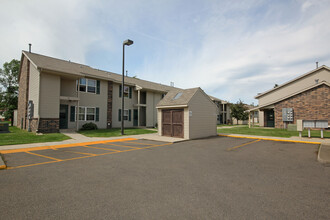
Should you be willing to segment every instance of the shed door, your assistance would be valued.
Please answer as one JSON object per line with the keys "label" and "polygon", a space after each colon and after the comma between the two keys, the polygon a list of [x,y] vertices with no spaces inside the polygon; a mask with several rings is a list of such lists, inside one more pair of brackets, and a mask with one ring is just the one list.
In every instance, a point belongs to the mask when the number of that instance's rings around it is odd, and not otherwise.
{"label": "shed door", "polygon": [[183,138],[184,136],[184,113],[183,109],[178,109],[174,110],[163,110],[162,113],[162,135],[164,136],[177,137]]}

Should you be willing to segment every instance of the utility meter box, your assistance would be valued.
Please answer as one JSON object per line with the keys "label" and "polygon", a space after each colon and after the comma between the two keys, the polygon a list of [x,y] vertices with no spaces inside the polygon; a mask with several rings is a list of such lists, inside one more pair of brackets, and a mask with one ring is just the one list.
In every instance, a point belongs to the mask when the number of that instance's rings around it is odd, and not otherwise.
{"label": "utility meter box", "polygon": [[313,120],[303,120],[303,127],[306,128],[315,128],[315,121]]}
{"label": "utility meter box", "polygon": [[297,120],[297,131],[301,131],[299,132],[303,131],[303,120]]}
{"label": "utility meter box", "polygon": [[293,108],[282,108],[282,118],[284,122],[293,122],[294,113],[293,112]]}

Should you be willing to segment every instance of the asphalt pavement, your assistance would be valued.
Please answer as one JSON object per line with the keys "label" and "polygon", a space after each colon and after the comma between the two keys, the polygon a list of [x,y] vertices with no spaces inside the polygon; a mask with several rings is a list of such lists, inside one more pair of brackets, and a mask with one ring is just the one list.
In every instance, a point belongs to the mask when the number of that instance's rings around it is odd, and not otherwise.
{"label": "asphalt pavement", "polygon": [[[3,157],[16,169],[0,170],[1,218],[6,219],[330,219],[330,167],[317,161],[317,153],[319,145],[224,137],[210,138],[169,144],[167,143],[138,140],[139,144],[119,143],[111,143],[100,146],[80,146],[50,150],[42,149],[38,151],[20,152],[20,164],[36,164],[32,166],[20,166],[15,153]],[[78,153],[87,153],[79,158],[69,160],[71,156]],[[104,150],[108,147],[117,151],[110,154],[110,150]],[[43,163],[55,159],[62,160],[57,162]],[[36,162],[33,157],[43,161]]]}

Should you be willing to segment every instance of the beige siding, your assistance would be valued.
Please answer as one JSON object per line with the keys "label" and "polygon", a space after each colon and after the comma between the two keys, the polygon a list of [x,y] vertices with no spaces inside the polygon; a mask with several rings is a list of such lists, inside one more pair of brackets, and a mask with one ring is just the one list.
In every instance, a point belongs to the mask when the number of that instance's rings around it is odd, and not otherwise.
{"label": "beige siding", "polygon": [[62,77],[61,82],[61,86],[60,95],[63,96],[72,97],[76,97],[77,95],[77,89],[76,80],[68,79],[63,79]]}
{"label": "beige siding", "polygon": [[264,127],[264,111],[259,111],[259,125],[260,127]]}
{"label": "beige siding", "polygon": [[[121,109],[121,102],[122,98],[120,97],[119,96],[119,92],[120,84],[113,83],[113,94],[112,113],[112,118],[113,124],[112,122],[112,127],[117,128],[121,127],[121,121],[118,120],[118,110]],[[133,109],[137,109],[137,107],[134,107],[134,104],[137,104],[137,91],[132,86],[132,98],[125,97],[124,100],[125,109],[131,109],[131,121],[125,120],[124,122],[124,126],[127,127],[133,127]]]}
{"label": "beige siding", "polygon": [[197,91],[190,101],[189,104],[189,110],[193,116],[189,116],[189,128],[190,132],[189,133],[189,138],[192,139],[205,137],[217,135],[217,122],[216,118],[217,112],[217,107],[207,98],[205,94],[200,91]]}
{"label": "beige siding", "polygon": [[41,118],[59,118],[60,98],[59,100],[60,92],[60,76],[45,73],[41,73],[40,81],[40,110],[39,114]]}
{"label": "beige siding", "polygon": [[159,93],[149,92],[149,90],[146,94],[146,105],[147,103],[146,112],[146,126],[149,127],[153,127],[156,125],[157,121],[157,111],[156,106],[161,99],[161,94]]}
{"label": "beige siding", "polygon": [[287,96],[296,92],[298,92],[308,87],[315,85],[315,79],[319,79],[319,82],[324,81],[330,82],[330,71],[323,69],[321,70],[316,72],[296,81],[271,92],[259,98],[258,97],[259,105],[259,106],[268,104],[269,103],[273,102],[279,99]]}
{"label": "beige siding", "polygon": [[29,91],[28,100],[32,100],[34,104],[34,113],[33,117],[35,118],[39,117],[39,91],[40,75],[38,70],[30,63],[30,74],[29,87]]}
{"label": "beige siding", "polygon": [[184,108],[184,137],[185,139],[189,139],[190,138],[189,127],[190,129],[189,116],[189,110],[188,108]]}
{"label": "beige siding", "polygon": [[[93,121],[93,123],[97,124],[98,128],[102,128],[103,129],[107,127],[107,102],[108,82],[106,81],[100,81],[100,94],[96,94],[84,92],[80,92],[79,96],[80,96],[79,106],[88,107],[98,107],[99,109],[99,122]],[[80,127],[84,124],[89,122],[91,121],[80,121],[79,123],[79,127]],[[70,117],[70,113],[69,111],[69,115]],[[72,126],[72,124],[69,125]]]}
{"label": "beige siding", "polygon": [[161,109],[157,109],[158,121],[158,135],[160,135],[161,137],[162,133],[162,110]]}

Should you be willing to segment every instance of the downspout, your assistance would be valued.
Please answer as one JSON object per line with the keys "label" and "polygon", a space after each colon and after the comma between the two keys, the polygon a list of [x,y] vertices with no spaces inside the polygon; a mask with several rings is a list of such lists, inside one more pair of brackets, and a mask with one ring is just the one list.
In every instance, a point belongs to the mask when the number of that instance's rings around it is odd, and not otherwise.
{"label": "downspout", "polygon": [[38,133],[40,120],[40,97],[41,81],[41,69],[39,69],[39,83],[38,88],[39,86],[38,91],[38,95],[39,93],[38,100],[38,119],[36,133]]}

